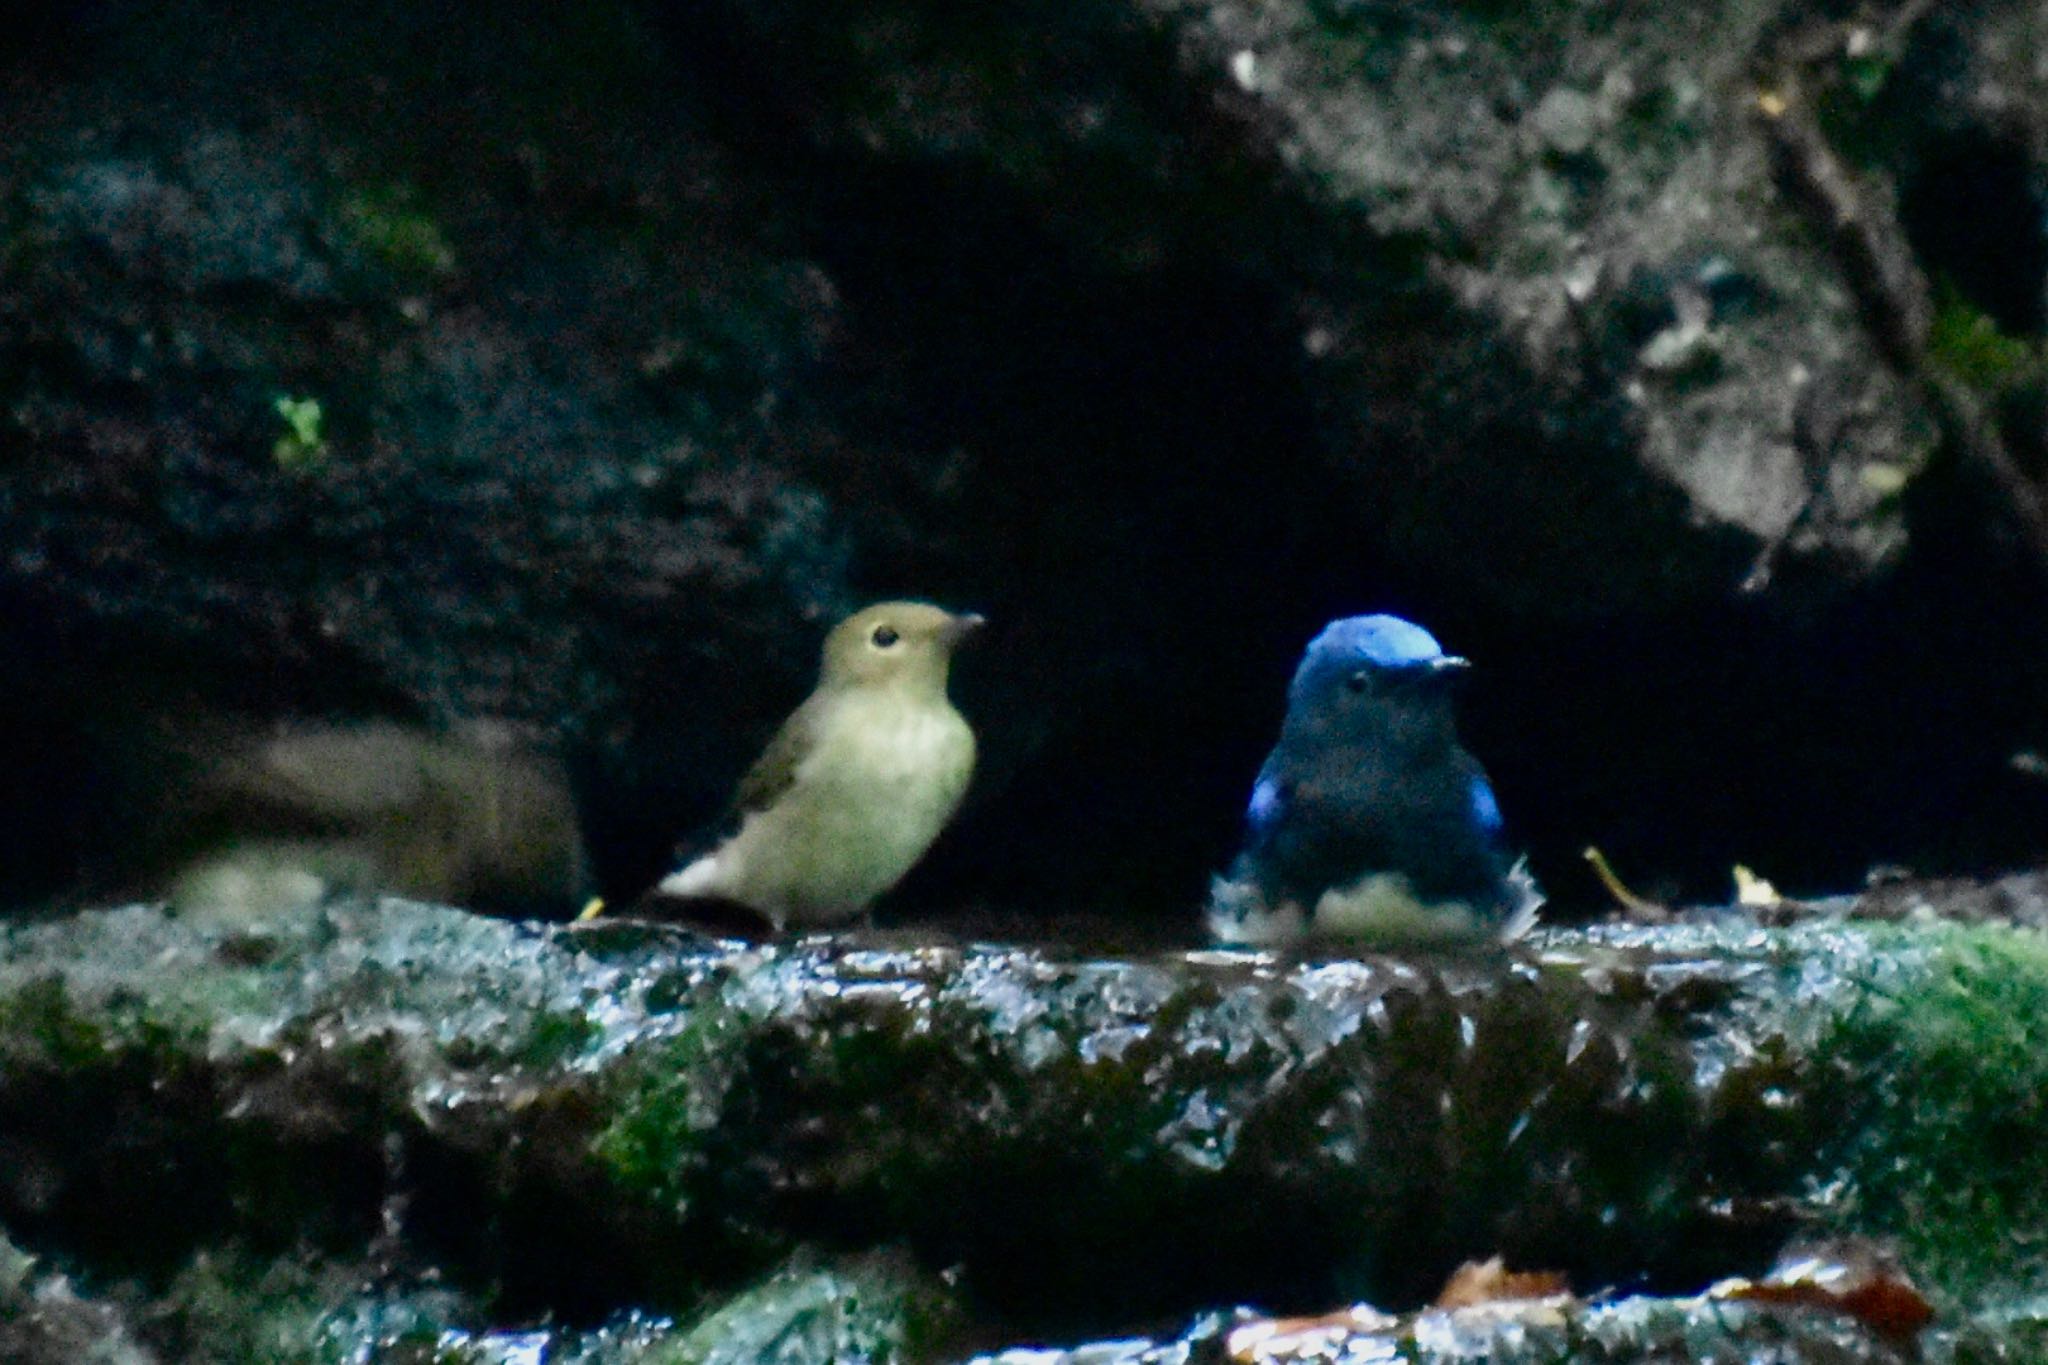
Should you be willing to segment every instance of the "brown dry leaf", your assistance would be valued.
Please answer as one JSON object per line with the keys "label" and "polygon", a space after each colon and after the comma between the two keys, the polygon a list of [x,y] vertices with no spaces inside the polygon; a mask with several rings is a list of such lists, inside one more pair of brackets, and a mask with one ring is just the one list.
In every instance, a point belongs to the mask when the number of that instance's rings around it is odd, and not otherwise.
{"label": "brown dry leaf", "polygon": [[1557,1272],[1512,1272],[1506,1269],[1503,1258],[1496,1256],[1484,1262],[1467,1262],[1454,1271],[1437,1297],[1434,1306],[1441,1309],[1468,1308],[1499,1301],[1545,1299],[1570,1295],[1567,1277]]}
{"label": "brown dry leaf", "polygon": [[1884,1336],[1899,1338],[1911,1336],[1933,1319],[1934,1309],[1890,1254],[1868,1243],[1848,1241],[1799,1250],[1788,1250],[1763,1280],[1730,1279],[1716,1284],[1708,1293],[1717,1298],[1817,1307],[1851,1315]]}

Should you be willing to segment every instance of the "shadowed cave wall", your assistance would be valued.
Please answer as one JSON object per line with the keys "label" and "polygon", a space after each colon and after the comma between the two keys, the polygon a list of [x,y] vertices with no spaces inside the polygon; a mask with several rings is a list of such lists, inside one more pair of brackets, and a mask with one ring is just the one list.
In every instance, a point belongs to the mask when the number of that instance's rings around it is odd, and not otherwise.
{"label": "shadowed cave wall", "polygon": [[[1175,924],[1226,855],[1300,644],[1332,614],[1398,609],[1476,661],[1465,721],[1516,832],[1566,911],[1600,905],[1577,851],[1597,843],[1647,891],[1713,898],[1739,861],[1801,891],[1854,886],[1873,865],[1985,869],[2039,858],[2048,786],[2013,759],[2043,742],[2042,577],[1981,480],[1921,421],[1916,470],[1884,507],[1816,492],[1813,516],[1703,493],[1738,479],[1723,428],[1781,398],[1743,338],[1777,366],[1837,265],[1759,173],[1761,246],[1672,238],[1640,205],[1698,154],[1738,165],[1755,131],[1637,100],[1579,146],[1530,90],[1592,87],[1603,63],[1655,88],[1657,47],[1619,10],[1585,55],[1487,56],[1493,21],[1389,3],[1272,89],[1231,77],[1232,7],[606,6],[580,16],[396,5],[367,15],[222,3],[169,18],[109,0],[40,6],[5,51],[0,284],[3,753],[15,773],[4,891],[18,903],[62,895],[107,855],[148,785],[138,717],[169,714],[511,716],[559,737],[573,760],[601,887],[623,896],[659,874],[674,838],[706,817],[806,681],[822,625],[859,600],[906,592],[985,610],[997,624],[955,683],[985,745],[970,808],[892,904],[914,918],[968,905],[1036,921],[1087,909]],[[1899,185],[1902,229],[1938,294],[2022,348],[2041,331],[2041,177],[2031,130],[1915,93],[1978,68],[1966,22],[1922,23],[1866,114],[1867,172]],[[1493,90],[1498,139],[1387,190],[1318,133],[1343,115],[1367,125],[1401,25],[1481,44],[1407,120],[1420,165],[1475,83]],[[1905,459],[1883,412],[1911,410],[1846,309],[1807,341],[1846,398],[1831,460]],[[1709,247],[1735,279],[1714,364],[1669,378],[1647,359]],[[324,400],[318,462],[283,468],[276,396]],[[1606,270],[1572,327],[1516,329],[1566,293],[1545,283],[1592,257]],[[2040,386],[1994,377],[2013,449],[2038,459]],[[1468,223],[1445,205],[1489,174],[1507,198]],[[1723,422],[1665,450],[1661,420]],[[1725,30],[1731,63],[1765,34]]]}

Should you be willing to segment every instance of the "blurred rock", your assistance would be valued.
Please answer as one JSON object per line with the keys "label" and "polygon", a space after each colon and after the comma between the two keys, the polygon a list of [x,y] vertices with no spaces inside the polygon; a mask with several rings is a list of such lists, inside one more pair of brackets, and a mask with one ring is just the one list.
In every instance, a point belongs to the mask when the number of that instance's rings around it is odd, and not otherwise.
{"label": "blurred rock", "polygon": [[2044,1341],[2042,1323],[1988,1325],[1901,1344],[1829,1312],[1764,1310],[1701,1297],[1676,1299],[1629,1297],[1598,1304],[1507,1305],[1427,1310],[1402,1319],[1374,1322],[1371,1311],[1334,1315],[1328,1328],[1269,1336],[1258,1319],[1233,1324],[1203,1319],[1177,1340],[1111,1340],[1066,1350],[1018,1349],[977,1357],[973,1365],[1178,1365],[1211,1358],[1237,1365],[1308,1365],[1312,1362],[1415,1362],[1419,1365],[1537,1365],[1560,1360],[1708,1365],[1727,1360],[1837,1362],[1841,1365],[1924,1365],[1928,1362],[2022,1359]]}
{"label": "blurred rock", "polygon": [[66,1276],[50,1271],[5,1238],[0,1236],[0,1358],[18,1365],[153,1365],[160,1357],[143,1346],[118,1310],[80,1296]]}

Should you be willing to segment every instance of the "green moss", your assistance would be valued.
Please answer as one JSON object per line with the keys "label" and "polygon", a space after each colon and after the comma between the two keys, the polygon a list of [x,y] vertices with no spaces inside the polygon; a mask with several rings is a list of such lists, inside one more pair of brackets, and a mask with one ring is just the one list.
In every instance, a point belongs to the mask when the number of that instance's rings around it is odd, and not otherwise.
{"label": "green moss", "polygon": [[342,229],[356,246],[379,259],[388,267],[402,274],[426,277],[446,276],[456,270],[457,257],[438,223],[420,207],[418,193],[406,184],[357,188],[344,196],[337,211]]}
{"label": "green moss", "polygon": [[469,1315],[454,1295],[440,1290],[363,1292],[370,1273],[364,1266],[291,1257],[273,1260],[234,1248],[197,1256],[169,1285],[155,1330],[184,1358],[244,1362],[248,1365],[335,1365],[373,1359],[382,1362],[437,1362],[445,1358],[439,1344],[451,1326]]}
{"label": "green moss", "polygon": [[289,472],[297,472],[318,463],[326,455],[327,445],[322,435],[323,409],[318,398],[297,398],[280,394],[273,407],[285,423],[288,431],[273,445],[273,459],[279,467]]}
{"label": "green moss", "polygon": [[1937,290],[1937,303],[1928,338],[1929,357],[1967,384],[1982,389],[1999,391],[2033,375],[2040,366],[2035,349],[2029,342],[2003,334],[1990,316],[1964,299],[1951,285],[1944,281]]}
{"label": "green moss", "polygon": [[544,1010],[536,1014],[528,1031],[524,1048],[519,1059],[522,1064],[537,1068],[557,1067],[583,1053],[603,1037],[603,1028],[589,1014],[573,1010],[555,1011]]}
{"label": "green moss", "polygon": [[27,983],[11,995],[0,999],[0,1046],[11,1052],[33,1050],[35,1063],[67,1072],[86,1068],[104,1059],[109,1047],[103,1029],[73,1010],[63,981],[53,976]]}
{"label": "green moss", "polygon": [[1823,1053],[1836,1063],[1845,1137],[1823,1148],[1820,1167],[1831,1213],[1852,1230],[1896,1238],[1909,1264],[1954,1299],[2048,1286],[2048,941],[2035,933],[1999,928],[1913,928],[1873,958],[1872,980],[1825,1040]]}
{"label": "green moss", "polygon": [[802,1365],[847,1361],[894,1362],[928,1358],[950,1333],[953,1307],[901,1258],[873,1254],[829,1268],[816,1268],[800,1258],[693,1324],[680,1340],[648,1356],[646,1365],[748,1365],[758,1361],[785,1361]]}
{"label": "green moss", "polygon": [[612,1121],[593,1142],[593,1153],[622,1188],[680,1216],[693,1202],[696,1173],[703,1162],[699,1141],[718,1121],[727,1085],[738,1065],[737,1052],[747,1033],[744,1017],[724,1005],[707,1004],[694,1011],[677,1034],[638,1047],[630,1062],[613,1071]]}
{"label": "green moss", "polygon": [[203,991],[190,998],[154,1002],[118,990],[101,997],[76,998],[63,980],[47,977],[28,982],[0,997],[0,1061],[73,1075],[91,1074],[136,1057],[164,1076],[177,1076],[201,1056],[209,1020],[220,1016]]}

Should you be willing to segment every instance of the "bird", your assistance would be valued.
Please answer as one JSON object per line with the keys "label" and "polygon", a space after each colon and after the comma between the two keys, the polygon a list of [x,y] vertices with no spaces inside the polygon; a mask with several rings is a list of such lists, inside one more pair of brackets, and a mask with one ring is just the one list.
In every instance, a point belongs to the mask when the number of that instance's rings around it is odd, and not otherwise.
{"label": "bird", "polygon": [[1208,911],[1210,933],[1220,943],[1270,946],[1307,938],[1347,940],[1375,947],[1516,939],[1532,925],[1541,897],[1524,865],[1511,858],[1504,841],[1502,813],[1485,771],[1457,738],[1451,683],[1469,664],[1445,652],[1428,630],[1395,615],[1374,614],[1332,620],[1309,644],[1293,677],[1280,735],[1255,780],[1247,810],[1242,848],[1225,874],[1213,879]]}
{"label": "bird", "polygon": [[223,714],[180,711],[160,718],[161,739],[143,742],[131,762],[148,761],[156,781],[138,796],[133,843],[138,864],[124,889],[166,902],[182,916],[233,922],[289,914],[336,896],[398,895],[509,915],[558,915],[577,906],[589,881],[586,848],[566,768],[554,746],[524,726],[483,716],[436,727],[386,718],[340,721],[295,718],[266,723]]}
{"label": "bird", "polygon": [[657,901],[701,898],[742,906],[777,931],[833,927],[863,918],[875,899],[892,888],[916,864],[958,810],[976,766],[974,730],[947,697],[949,670],[956,647],[984,625],[984,618],[917,601],[888,601],[863,608],[839,623],[826,635],[816,690],[789,716],[738,786],[722,840],[663,879],[651,893]]}

